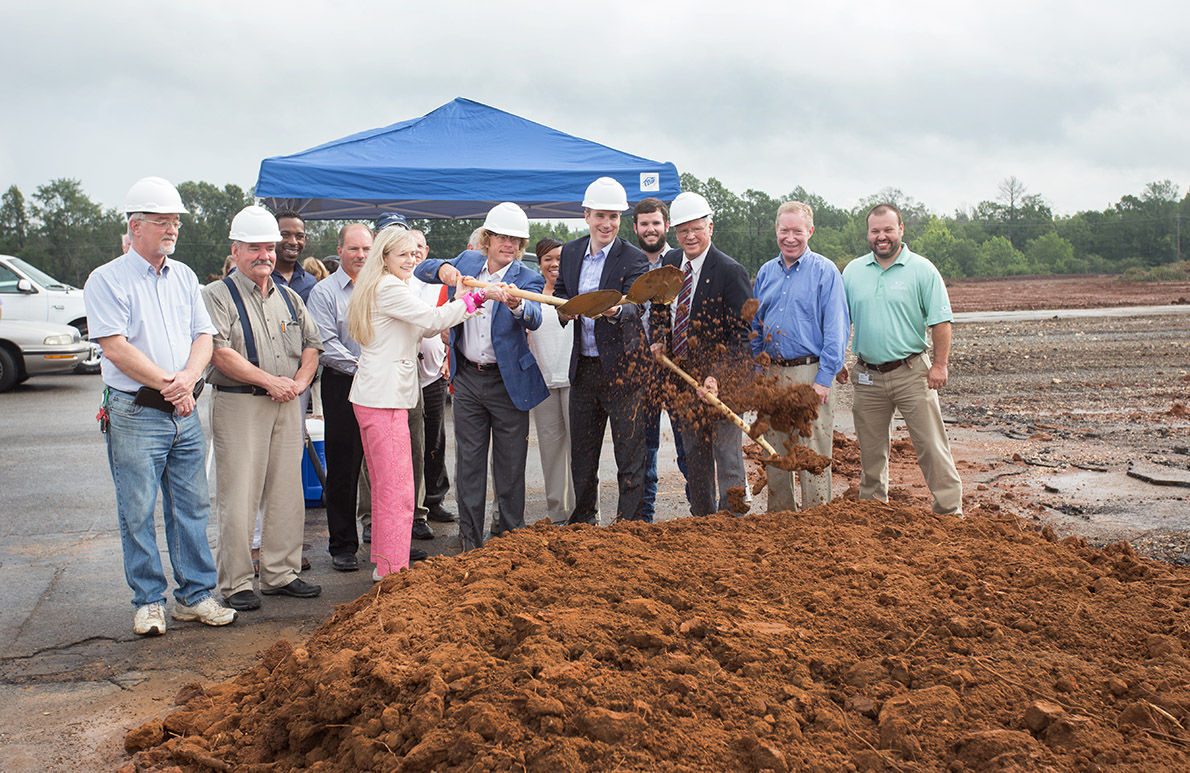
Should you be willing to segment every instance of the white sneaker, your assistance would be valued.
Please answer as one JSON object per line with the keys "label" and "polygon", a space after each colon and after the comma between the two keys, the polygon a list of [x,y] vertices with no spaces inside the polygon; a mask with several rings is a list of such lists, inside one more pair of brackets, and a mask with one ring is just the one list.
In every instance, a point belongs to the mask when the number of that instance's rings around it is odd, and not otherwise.
{"label": "white sneaker", "polygon": [[176,603],[171,616],[177,621],[190,621],[197,620],[207,625],[214,626],[222,626],[234,622],[237,618],[237,612],[233,609],[219,603],[212,596],[208,596],[193,606],[188,606],[180,603]]}
{"label": "white sneaker", "polygon": [[375,582],[379,582],[382,578],[379,573],[377,568],[374,568],[372,574],[372,580],[375,584]]}
{"label": "white sneaker", "polygon": [[161,603],[150,603],[137,608],[134,618],[134,633],[141,635],[163,635],[166,631],[166,625],[164,607]]}

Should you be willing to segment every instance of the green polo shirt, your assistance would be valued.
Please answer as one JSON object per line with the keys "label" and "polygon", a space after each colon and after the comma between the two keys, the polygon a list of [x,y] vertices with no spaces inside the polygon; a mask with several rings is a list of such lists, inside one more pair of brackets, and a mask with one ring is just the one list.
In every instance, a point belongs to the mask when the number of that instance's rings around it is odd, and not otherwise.
{"label": "green polo shirt", "polygon": [[947,291],[941,275],[932,263],[904,246],[894,263],[886,269],[882,269],[871,252],[848,263],[842,274],[847,301],[854,330],[851,349],[866,362],[877,364],[905,358],[928,349],[927,328],[939,323],[953,320]]}

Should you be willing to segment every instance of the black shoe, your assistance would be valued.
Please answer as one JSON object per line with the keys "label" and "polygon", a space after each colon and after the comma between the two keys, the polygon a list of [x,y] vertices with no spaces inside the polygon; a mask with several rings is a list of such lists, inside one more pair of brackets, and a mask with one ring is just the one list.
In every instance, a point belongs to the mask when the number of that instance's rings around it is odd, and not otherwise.
{"label": "black shoe", "polygon": [[299,598],[311,598],[319,596],[321,592],[321,586],[309,583],[299,578],[296,578],[286,585],[276,588],[262,588],[261,593],[265,595],[284,595]]}
{"label": "black shoe", "polygon": [[247,611],[259,609],[261,606],[261,602],[258,596],[250,589],[246,589],[235,593],[225,598],[226,605],[238,611]]}
{"label": "black shoe", "polygon": [[440,504],[429,507],[428,520],[440,523],[450,523],[456,521],[456,515],[446,510]]}
{"label": "black shoe", "polygon": [[345,572],[357,571],[359,568],[358,560],[355,554],[341,554],[332,556],[332,568],[338,571]]}
{"label": "black shoe", "polygon": [[371,544],[371,537],[372,533],[371,524],[369,523],[363,527],[362,532],[362,542],[366,544]]}
{"label": "black shoe", "polygon": [[411,561],[422,561],[429,557],[425,550],[415,547],[411,547],[409,556]]}
{"label": "black shoe", "polygon": [[412,538],[420,540],[432,540],[436,537],[433,531],[426,521],[422,520],[414,520],[412,527]]}

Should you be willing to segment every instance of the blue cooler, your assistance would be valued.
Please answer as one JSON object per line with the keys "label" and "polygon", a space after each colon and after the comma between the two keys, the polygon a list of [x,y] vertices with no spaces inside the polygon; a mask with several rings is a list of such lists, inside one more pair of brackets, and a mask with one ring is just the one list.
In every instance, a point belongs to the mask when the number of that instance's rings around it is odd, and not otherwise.
{"label": "blue cooler", "polygon": [[[305,503],[307,507],[322,507],[323,488],[307,449],[303,445],[301,471]],[[324,423],[322,419],[310,418],[306,420],[306,431],[318,456],[324,472],[326,468],[326,463],[324,433]]]}

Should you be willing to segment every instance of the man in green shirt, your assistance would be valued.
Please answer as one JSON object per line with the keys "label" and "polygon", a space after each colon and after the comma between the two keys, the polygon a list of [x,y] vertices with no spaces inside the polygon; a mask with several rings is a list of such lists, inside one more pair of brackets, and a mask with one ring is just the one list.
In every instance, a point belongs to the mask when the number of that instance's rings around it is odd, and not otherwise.
{"label": "man in green shirt", "polygon": [[[868,239],[872,252],[849,263],[842,273],[854,334],[851,346],[858,358],[855,371],[853,417],[861,454],[862,475],[858,497],[887,501],[890,427],[894,411],[899,410],[910,434],[920,467],[933,496],[933,512],[961,514],[962,502],[961,482],[954,464],[942,419],[937,390],[946,385],[953,318],[945,285],[937,269],[925,257],[912,253],[903,243],[904,227],[900,212],[889,204],[875,206],[867,215]],[[927,328],[932,334],[935,355],[932,363],[928,354]],[[836,378],[846,384],[851,376],[845,367]]]}

